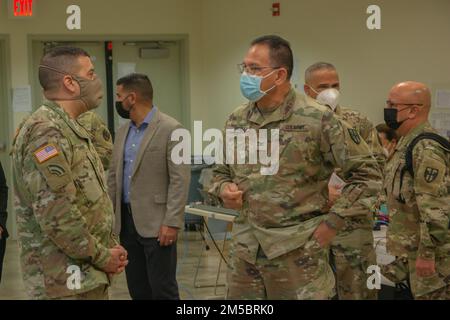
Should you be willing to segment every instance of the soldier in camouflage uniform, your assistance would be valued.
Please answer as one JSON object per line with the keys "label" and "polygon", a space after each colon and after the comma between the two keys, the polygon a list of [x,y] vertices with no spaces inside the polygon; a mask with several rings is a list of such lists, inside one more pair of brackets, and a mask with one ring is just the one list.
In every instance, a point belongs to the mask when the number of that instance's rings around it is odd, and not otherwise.
{"label": "soldier in camouflage uniform", "polygon": [[109,167],[112,155],[112,151],[113,147],[111,135],[107,127],[104,122],[98,114],[94,112],[90,111],[82,114],[77,118],[77,122],[84,128],[86,129],[97,152],[101,160],[103,167],[105,171],[109,169]]}
{"label": "soldier in camouflage uniform", "polygon": [[107,299],[111,275],[123,271],[127,263],[127,253],[117,242],[112,232],[113,222],[113,210],[111,202],[106,191],[103,168],[86,131],[74,120],[80,114],[98,106],[102,96],[101,81],[96,77],[89,55],[81,49],[65,47],[51,49],[43,58],[39,71],[39,79],[47,99],[40,108],[21,124],[13,143],[13,176],[15,191],[15,201],[23,277],[27,293],[31,299]]}
{"label": "soldier in camouflage uniform", "polygon": [[[372,212],[368,211],[363,215],[353,217],[347,220],[345,228],[338,233],[331,245],[331,260],[335,270],[338,299],[343,300],[377,299],[377,291],[367,288],[367,278],[371,275],[367,273],[367,268],[371,265],[376,265],[376,257],[373,245],[373,237],[372,233],[373,223]],[[312,65],[305,71],[305,82],[304,89],[308,99],[318,99],[329,107],[341,119],[345,121],[358,132],[370,148],[381,169],[384,167],[385,157],[376,130],[371,122],[359,112],[340,106],[338,96],[340,88],[339,76],[336,69],[331,63],[320,62]],[[330,185],[330,198],[332,204],[339,195],[340,190]],[[332,100],[326,97],[334,88],[336,95]],[[337,169],[336,173],[342,177]]]}
{"label": "soldier in camouflage uniform", "polygon": [[[393,154],[387,164],[385,174],[384,189],[386,193],[390,219],[387,237],[387,249],[389,253],[398,257],[407,257],[396,261],[397,268],[386,267],[383,273],[389,278],[395,281],[404,278],[406,274],[409,278],[411,289],[415,299],[450,299],[450,235],[449,230],[450,208],[450,176],[449,172],[450,164],[450,150],[447,150],[436,141],[428,139],[420,140],[414,148],[412,156],[414,177],[406,171],[401,184],[401,172],[405,164],[405,153],[408,146],[415,137],[424,132],[436,132],[427,121],[431,105],[431,95],[429,90],[424,84],[415,82],[404,82],[393,87],[390,92],[385,113],[385,121],[391,128],[396,129],[397,135],[401,137]],[[389,274],[392,269],[399,269],[399,262],[403,262],[402,274]]]}
{"label": "soldier in camouflage uniform", "polygon": [[[256,129],[260,134],[260,129],[279,129],[279,170],[270,175],[261,175],[261,164],[230,164],[218,165],[214,171],[214,183],[211,191],[221,198],[225,207],[240,210],[240,215],[234,222],[231,255],[231,265],[227,277],[228,299],[330,299],[334,294],[335,281],[328,259],[328,245],[348,217],[365,213],[373,206],[381,186],[378,182],[381,177],[375,159],[371,156],[368,146],[353,129],[338,121],[334,114],[322,106],[308,104],[305,97],[291,88],[290,79],[293,68],[292,52],[288,42],[277,36],[266,36],[254,40],[242,64],[241,91],[250,101],[233,112],[226,123],[226,129]],[[328,190],[328,181],[335,167],[341,167],[344,176],[349,179],[342,196],[329,211],[327,210]],[[267,149],[271,150],[271,144],[277,142],[268,140]]]}

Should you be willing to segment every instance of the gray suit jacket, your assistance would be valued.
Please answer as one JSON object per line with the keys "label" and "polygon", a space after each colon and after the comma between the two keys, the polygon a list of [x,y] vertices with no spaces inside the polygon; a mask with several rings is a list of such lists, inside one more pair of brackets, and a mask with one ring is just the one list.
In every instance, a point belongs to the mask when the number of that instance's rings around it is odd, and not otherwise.
{"label": "gray suit jacket", "polygon": [[[181,126],[176,120],[157,110],[145,131],[136,159],[131,180],[130,193],[130,203],[133,217],[137,231],[140,236],[147,238],[157,237],[161,225],[165,225],[180,228],[184,227],[184,210],[187,200],[190,181],[190,165],[176,165],[171,160],[171,151],[179,141],[171,142],[171,135],[173,131]],[[108,190],[115,209],[115,225],[114,232],[120,235],[121,225],[121,210],[122,196],[124,149],[126,139],[129,129],[129,122],[118,130],[113,150],[112,162],[108,175]]]}

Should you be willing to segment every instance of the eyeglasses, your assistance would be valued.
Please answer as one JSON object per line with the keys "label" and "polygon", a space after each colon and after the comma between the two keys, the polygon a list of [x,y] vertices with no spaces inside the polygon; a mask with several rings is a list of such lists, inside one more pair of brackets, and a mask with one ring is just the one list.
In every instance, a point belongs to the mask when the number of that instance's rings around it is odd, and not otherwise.
{"label": "eyeglasses", "polygon": [[260,72],[265,69],[277,69],[281,67],[263,66],[257,66],[251,65],[249,66],[244,63],[241,63],[237,65],[239,73],[242,74],[244,71],[248,73],[253,75]]}
{"label": "eyeglasses", "polygon": [[[408,107],[417,106],[423,106],[423,104],[417,103],[394,103],[389,100],[387,100],[386,103],[386,107],[388,108],[392,108],[396,107],[400,105],[407,106],[408,109]],[[405,107],[404,109],[406,109]],[[399,111],[401,111],[400,109]]]}

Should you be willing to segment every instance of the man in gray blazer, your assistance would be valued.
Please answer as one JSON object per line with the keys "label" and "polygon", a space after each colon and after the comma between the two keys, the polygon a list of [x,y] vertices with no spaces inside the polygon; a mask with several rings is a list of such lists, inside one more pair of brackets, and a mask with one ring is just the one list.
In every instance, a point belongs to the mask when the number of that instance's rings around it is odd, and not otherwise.
{"label": "man in gray blazer", "polygon": [[190,167],[186,165],[175,165],[171,159],[171,151],[178,142],[171,142],[171,132],[182,127],[176,120],[161,112],[153,104],[153,89],[148,76],[140,74],[131,74],[117,80],[117,96],[116,109],[120,116],[131,120],[121,127],[117,132],[113,150],[112,162],[108,176],[109,193],[115,207],[115,232],[120,234],[121,243],[128,252],[129,263],[126,269],[128,288],[132,299],[179,299],[178,285],[176,279],[176,265],[177,261],[176,244],[178,230],[184,226],[184,207],[187,200],[190,178]]}

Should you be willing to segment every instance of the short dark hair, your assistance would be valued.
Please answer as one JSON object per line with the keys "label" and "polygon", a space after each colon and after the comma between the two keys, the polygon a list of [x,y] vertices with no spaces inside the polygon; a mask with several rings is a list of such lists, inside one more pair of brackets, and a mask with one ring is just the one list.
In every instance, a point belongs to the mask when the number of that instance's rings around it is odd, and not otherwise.
{"label": "short dark hair", "polygon": [[270,58],[272,62],[278,67],[286,67],[288,74],[288,79],[290,79],[292,75],[294,66],[292,49],[289,42],[281,37],[274,35],[266,35],[257,38],[251,42],[251,46],[261,44],[268,45],[270,52]]}
{"label": "short dark hair", "polygon": [[[66,72],[69,74],[74,74],[78,72],[81,66],[77,63],[78,57],[90,57],[90,55],[83,49],[75,47],[53,47],[46,52],[40,62],[40,66],[46,66],[49,68],[41,67],[39,69],[39,81],[44,91],[51,91],[59,88],[61,80]],[[57,72],[51,69],[59,70],[64,73]]]}
{"label": "short dark hair", "polygon": [[384,133],[386,137],[387,140],[391,142],[392,140],[398,141],[398,137],[395,130],[389,127],[384,123],[382,123],[376,126],[377,133]]}
{"label": "short dark hair", "polygon": [[332,70],[336,71],[336,67],[332,64],[327,62],[317,62],[308,67],[305,71],[305,82],[308,83],[312,75],[315,71],[322,70]]}
{"label": "short dark hair", "polygon": [[138,73],[132,73],[121,78],[117,80],[116,84],[119,86],[120,84],[126,90],[138,92],[142,98],[153,100],[153,89],[152,84],[150,80],[147,75]]}

